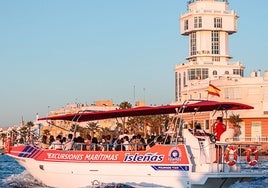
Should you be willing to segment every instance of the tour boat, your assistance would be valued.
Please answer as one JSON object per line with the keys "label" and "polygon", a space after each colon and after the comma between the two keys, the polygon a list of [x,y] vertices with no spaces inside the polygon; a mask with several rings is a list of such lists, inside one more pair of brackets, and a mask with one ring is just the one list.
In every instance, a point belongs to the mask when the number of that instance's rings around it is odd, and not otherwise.
{"label": "tour boat", "polygon": [[[86,112],[81,112],[74,114],[59,115],[40,118],[40,120],[65,120],[81,122],[95,120],[111,118],[163,114],[173,114],[177,117],[176,128],[172,131],[168,131],[164,134],[172,135],[172,140],[168,143],[157,143],[151,147],[141,151],[108,151],[58,150],[42,149],[34,145],[14,145],[8,141],[5,148],[6,154],[12,157],[30,173],[35,178],[47,186],[61,188],[100,187],[111,184],[115,185],[120,184],[128,185],[134,187],[170,187],[174,188],[209,187],[227,187],[237,181],[244,181],[256,177],[266,177],[268,170],[267,161],[261,156],[259,156],[261,146],[256,144],[248,145],[243,145],[243,143],[231,142],[215,142],[211,135],[206,133],[197,135],[187,128],[182,128],[182,116],[186,113],[220,110],[240,110],[253,109],[253,107],[242,103],[207,101],[200,101],[190,102],[188,101],[179,105],[171,105],[144,107],[139,107],[127,109],[120,109],[108,111]],[[216,162],[216,145],[222,149],[222,159]],[[242,155],[239,149],[242,145],[247,151]]]}

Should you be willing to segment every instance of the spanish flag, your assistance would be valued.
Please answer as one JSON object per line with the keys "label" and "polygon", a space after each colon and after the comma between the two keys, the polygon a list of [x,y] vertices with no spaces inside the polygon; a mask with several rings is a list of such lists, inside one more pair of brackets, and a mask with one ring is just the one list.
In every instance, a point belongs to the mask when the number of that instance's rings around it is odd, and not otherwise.
{"label": "spanish flag", "polygon": [[220,92],[221,90],[213,85],[211,84],[209,84],[208,90],[208,94],[212,95],[216,95],[216,96],[220,97]]}

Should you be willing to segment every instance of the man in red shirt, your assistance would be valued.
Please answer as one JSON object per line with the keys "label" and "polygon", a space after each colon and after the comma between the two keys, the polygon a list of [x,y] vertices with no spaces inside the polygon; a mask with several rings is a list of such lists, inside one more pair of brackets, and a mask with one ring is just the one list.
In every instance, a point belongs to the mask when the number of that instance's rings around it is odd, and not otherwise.
{"label": "man in red shirt", "polygon": [[[221,134],[226,131],[226,127],[223,123],[223,118],[221,117],[217,117],[216,122],[214,125],[214,133],[216,137],[216,141],[220,141]],[[214,162],[220,162],[220,160],[222,157],[222,150],[221,146],[217,145],[216,146],[216,161]]]}
{"label": "man in red shirt", "polygon": [[226,131],[226,127],[223,123],[223,121],[222,117],[217,117],[216,122],[214,125],[214,133],[216,137],[216,141],[220,141],[220,137],[222,133]]}

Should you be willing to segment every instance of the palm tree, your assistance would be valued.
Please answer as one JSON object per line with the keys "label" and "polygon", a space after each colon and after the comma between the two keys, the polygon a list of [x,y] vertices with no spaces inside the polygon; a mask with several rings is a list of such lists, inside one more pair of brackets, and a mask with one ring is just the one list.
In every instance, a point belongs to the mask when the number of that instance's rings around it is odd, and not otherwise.
{"label": "palm tree", "polygon": [[100,132],[102,131],[100,125],[96,122],[91,122],[87,123],[84,133],[85,131],[86,135],[89,134],[92,136],[93,136],[93,133],[96,134],[97,137],[100,137]]}
{"label": "palm tree", "polygon": [[140,131],[143,135],[144,133],[144,123],[146,122],[145,120],[145,116],[138,116],[136,117],[132,117],[128,118],[128,122],[127,120],[126,124],[129,128],[130,127],[132,127],[130,128],[136,132],[134,133],[139,133]]}
{"label": "palm tree", "polygon": [[[132,107],[131,103],[130,103],[126,101],[122,102],[119,104],[119,109],[127,109],[132,108]],[[126,123],[126,119],[128,119],[126,117],[122,117],[121,119],[123,131],[124,131]],[[117,119],[117,123],[120,123],[118,121]]]}
{"label": "palm tree", "polygon": [[122,102],[119,104],[119,108],[122,109],[127,109],[132,108],[132,107],[131,103],[130,103],[126,101],[123,101],[125,102]]}
{"label": "palm tree", "polygon": [[28,129],[28,136],[30,136],[31,129],[34,125],[35,124],[31,121],[27,122],[27,124],[25,125]]}
{"label": "palm tree", "polygon": [[88,124],[87,122],[87,127],[86,127],[90,132],[93,131],[93,132],[98,130],[100,127],[97,122],[89,122]]}
{"label": "palm tree", "polygon": [[240,117],[240,116],[238,113],[237,115],[233,114],[229,116],[229,122],[231,122],[233,124],[235,132],[235,136],[239,136],[240,132],[241,134],[240,130],[240,126],[239,123],[243,121]]}
{"label": "palm tree", "polygon": [[[151,134],[154,133],[158,135],[165,131],[167,122],[169,121],[169,116],[167,115],[148,115],[146,116],[142,116],[132,117],[128,119],[127,124],[129,126],[136,132],[140,132],[146,137],[151,135],[147,135],[147,133]],[[147,132],[147,128],[150,128],[150,132]]]}
{"label": "palm tree", "polygon": [[235,127],[239,127],[240,129],[240,127],[239,123],[243,121],[240,117],[240,116],[238,113],[237,115],[233,114],[229,116],[229,120],[234,126]]}

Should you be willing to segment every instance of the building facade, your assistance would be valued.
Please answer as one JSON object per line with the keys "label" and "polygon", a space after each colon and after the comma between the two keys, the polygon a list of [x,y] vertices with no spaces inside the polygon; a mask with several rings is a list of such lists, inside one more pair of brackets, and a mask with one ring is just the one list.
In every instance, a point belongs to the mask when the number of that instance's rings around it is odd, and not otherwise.
{"label": "building facade", "polygon": [[[84,127],[88,127],[90,123],[94,123],[98,125],[98,127],[105,128],[112,130],[119,131],[123,131],[122,129],[118,130],[118,123],[119,123],[123,124],[123,120],[120,118],[101,119],[88,122],[75,122],[62,120],[58,120],[50,121],[42,120],[38,121],[38,116],[36,119],[35,125],[41,125],[41,128],[40,132],[42,135],[44,130],[49,130],[50,134],[56,136],[60,134],[61,135],[66,136],[70,133],[72,133],[71,129],[74,124],[79,124],[79,126]],[[101,111],[106,111],[115,110],[120,108],[120,106],[114,104],[112,100],[99,100],[94,102],[95,103],[90,105],[84,104],[68,104],[64,107],[49,112],[48,117],[51,116],[70,114],[78,114],[79,112],[88,111],[94,112]],[[144,106],[146,105],[145,101],[138,101],[135,103],[135,107],[139,107]]]}
{"label": "building facade", "polygon": [[[229,10],[229,2],[226,0],[190,0],[187,6],[187,12],[181,15],[180,20],[180,31],[182,35],[189,37],[189,53],[184,62],[175,66],[175,98],[176,102],[181,103],[188,99],[228,101],[245,103],[254,107],[254,110],[244,111],[239,111],[229,112],[226,117],[232,114],[239,114],[243,121],[241,124],[241,133],[240,137],[263,138],[268,137],[268,129],[266,128],[268,124],[268,71],[263,72],[260,70],[252,71],[249,77],[245,77],[244,72],[245,67],[241,61],[232,62],[232,57],[229,52],[229,36],[237,32],[238,28],[238,14],[233,10]],[[208,87],[210,83],[220,89],[220,96],[214,96],[208,95]],[[200,123],[207,128],[216,115],[208,114]]]}
{"label": "building facade", "polygon": [[[115,105],[114,105],[112,100],[98,100],[100,101],[95,101],[94,104],[89,105],[85,104],[67,104],[65,107],[51,111],[49,112],[48,116],[62,115],[67,114],[75,114],[84,111],[105,111],[114,110],[119,107]],[[44,130],[49,130],[50,134],[55,136],[59,135],[59,134],[67,137],[68,133],[72,133],[71,127],[78,122],[73,122],[61,120],[51,121],[46,121],[44,120],[40,121],[36,120],[35,124],[37,125],[41,125],[40,129],[41,128],[40,132],[42,135]],[[101,127],[106,127],[110,129],[114,129],[116,127],[116,123],[117,123],[115,119],[106,119],[104,120],[92,121]],[[89,122],[81,122],[80,121],[79,126],[86,127],[87,127]]]}

